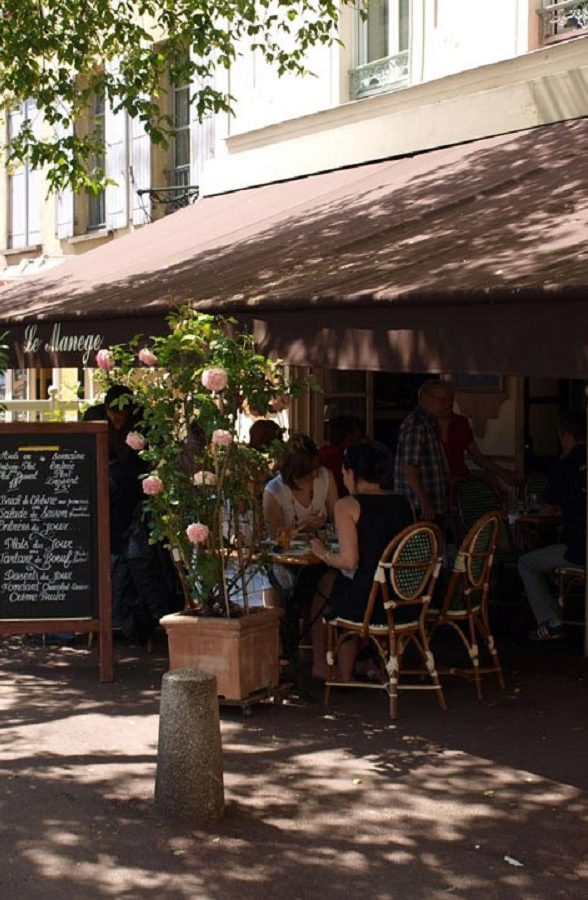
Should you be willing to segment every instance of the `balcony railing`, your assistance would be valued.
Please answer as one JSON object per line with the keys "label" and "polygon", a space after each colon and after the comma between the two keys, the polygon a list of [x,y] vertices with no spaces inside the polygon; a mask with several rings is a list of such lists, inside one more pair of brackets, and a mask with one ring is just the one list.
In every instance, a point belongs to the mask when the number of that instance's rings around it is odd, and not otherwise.
{"label": "balcony railing", "polygon": [[167,215],[196,202],[199,196],[199,186],[195,185],[184,184],[167,187],[158,187],[146,189],[138,189],[136,193],[140,196],[149,196],[152,205],[163,205],[165,208],[165,214]]}
{"label": "balcony railing", "polygon": [[409,51],[406,50],[392,56],[361,65],[351,71],[351,96],[355,99],[407,87],[409,82]]}
{"label": "balcony railing", "polygon": [[588,0],[562,0],[564,2],[546,3],[543,9],[537,11],[542,20],[543,42],[550,43],[577,36],[588,34]]}

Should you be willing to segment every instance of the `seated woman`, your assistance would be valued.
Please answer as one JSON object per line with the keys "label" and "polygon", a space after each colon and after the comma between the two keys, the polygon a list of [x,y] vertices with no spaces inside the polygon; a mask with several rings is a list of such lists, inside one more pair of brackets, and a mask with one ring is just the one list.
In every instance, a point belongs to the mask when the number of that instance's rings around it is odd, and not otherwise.
{"label": "seated woman", "polygon": [[[322,579],[313,602],[312,617],[314,623],[312,631],[313,649],[313,677],[324,680],[327,674],[326,655],[326,627],[320,615],[327,599],[326,611],[329,618],[341,617],[362,622],[378,562],[385,548],[398,532],[414,521],[414,515],[407,499],[383,489],[381,483],[387,471],[388,455],[384,448],[365,443],[347,448],[343,460],[343,479],[349,495],[338,500],[335,506],[335,520],[340,550],[335,553],[327,550],[322,541],[311,539],[311,548],[316,555],[331,567]],[[359,643],[351,638],[341,646],[338,661],[338,676],[340,681],[350,681]],[[384,624],[387,620],[382,604],[374,609],[372,622]],[[340,570],[355,570],[352,577],[348,577]]]}
{"label": "seated woman", "polygon": [[315,532],[333,518],[334,505],[337,499],[337,491],[333,475],[325,467],[321,466],[317,448],[311,437],[301,434],[294,434],[286,444],[280,466],[280,473],[268,482],[264,489],[263,502],[264,519],[269,531],[270,537],[275,538],[280,528],[290,529],[293,534]]}
{"label": "seated woman", "polygon": [[[276,540],[281,529],[287,528],[292,535],[312,534],[333,519],[334,506],[337,499],[337,490],[332,473],[320,465],[317,446],[308,435],[295,434],[286,443],[280,466],[280,472],[266,484],[263,495],[263,507],[264,521],[271,538]],[[321,563],[295,569],[291,566],[274,565],[272,575],[273,581],[283,598],[290,598],[290,609],[309,607],[319,581],[326,570],[325,565]]]}

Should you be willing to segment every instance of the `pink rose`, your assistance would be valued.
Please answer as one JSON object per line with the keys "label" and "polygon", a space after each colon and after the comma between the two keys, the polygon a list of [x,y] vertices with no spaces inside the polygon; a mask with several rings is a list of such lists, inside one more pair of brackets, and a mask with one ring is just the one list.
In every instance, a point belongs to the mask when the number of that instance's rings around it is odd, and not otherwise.
{"label": "pink rose", "polygon": [[114,367],[114,363],[111,351],[104,349],[97,351],[96,358],[96,363],[98,367],[103,371],[107,372],[111,371]]}
{"label": "pink rose", "polygon": [[207,471],[201,470],[193,475],[193,480],[194,484],[198,486],[207,485],[215,485],[217,482],[217,477],[215,473]]}
{"label": "pink rose", "polygon": [[138,451],[143,450],[146,444],[146,440],[140,433],[134,432],[129,432],[126,437],[125,441],[128,446],[132,449]]}
{"label": "pink rose", "polygon": [[221,429],[217,429],[212,433],[211,441],[213,445],[227,446],[232,443],[232,436],[230,432],[226,430]]}
{"label": "pink rose", "polygon": [[190,542],[194,544],[203,543],[207,542],[209,537],[209,529],[207,525],[198,522],[196,523],[191,523],[186,529],[186,534]]}
{"label": "pink rose", "polygon": [[163,481],[157,476],[147,476],[142,483],[143,492],[148,495],[153,496],[160,494],[163,490]]}
{"label": "pink rose", "polygon": [[220,392],[226,388],[228,381],[228,377],[227,372],[222,368],[218,367],[204,370],[201,378],[203,386],[212,392]]}
{"label": "pink rose", "polygon": [[138,359],[144,364],[148,366],[155,366],[157,363],[157,358],[155,354],[147,348],[142,348],[138,354]]}

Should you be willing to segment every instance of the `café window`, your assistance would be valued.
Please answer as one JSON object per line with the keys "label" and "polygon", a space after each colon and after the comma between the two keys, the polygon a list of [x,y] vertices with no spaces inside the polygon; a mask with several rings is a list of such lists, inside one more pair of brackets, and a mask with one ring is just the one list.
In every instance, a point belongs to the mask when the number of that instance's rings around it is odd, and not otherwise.
{"label": "caf\u00e9 window", "polygon": [[418,389],[423,382],[436,376],[424,373],[373,372],[327,369],[314,369],[313,375],[320,386],[322,392],[313,392],[310,396],[312,407],[311,427],[312,435],[319,444],[326,441],[329,421],[340,415],[353,415],[358,417],[365,427],[367,435],[389,447],[391,451],[395,451],[400,427],[405,417],[415,408],[418,398]]}
{"label": "caf\u00e9 window", "polygon": [[370,0],[364,15],[359,15],[357,27],[357,67],[351,71],[351,96],[356,98],[406,87],[409,81],[410,43],[410,0]]}

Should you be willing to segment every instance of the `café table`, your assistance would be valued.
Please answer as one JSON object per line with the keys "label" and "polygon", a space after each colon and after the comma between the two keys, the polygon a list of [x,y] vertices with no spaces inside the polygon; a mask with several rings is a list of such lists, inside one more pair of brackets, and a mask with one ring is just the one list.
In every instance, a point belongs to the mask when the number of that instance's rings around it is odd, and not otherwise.
{"label": "caf\u00e9 table", "polygon": [[[300,623],[300,611],[292,602],[292,596],[302,574],[309,566],[318,565],[324,562],[312,552],[308,541],[292,541],[288,548],[278,548],[277,544],[272,547],[267,555],[271,564],[278,564],[293,572],[293,583],[290,588],[286,588],[278,581],[270,566],[268,573],[270,580],[280,594],[284,611],[282,638],[284,655],[291,667],[295,681],[299,686],[300,678],[300,651],[301,645],[315,622],[311,621],[301,628]],[[335,551],[339,547],[335,541],[326,542],[330,550]],[[309,596],[309,607],[312,600]]]}
{"label": "caf\u00e9 table", "polygon": [[522,512],[508,513],[508,519],[512,529],[515,543],[521,552],[526,552],[558,541],[561,524],[561,519],[559,515],[537,511],[529,512]]}

